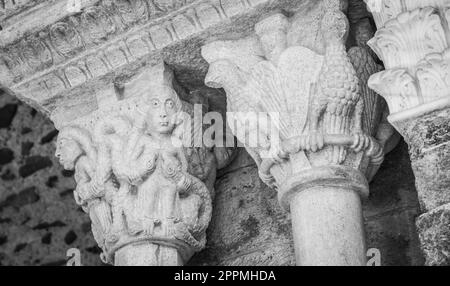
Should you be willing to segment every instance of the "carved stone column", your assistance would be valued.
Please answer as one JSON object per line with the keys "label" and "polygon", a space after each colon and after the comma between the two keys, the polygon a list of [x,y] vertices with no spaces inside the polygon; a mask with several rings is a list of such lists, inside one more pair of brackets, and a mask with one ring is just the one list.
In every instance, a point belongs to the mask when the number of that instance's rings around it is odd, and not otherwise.
{"label": "carved stone column", "polygon": [[377,95],[366,87],[369,76],[380,70],[365,44],[347,51],[346,44],[349,27],[345,13],[346,1],[326,1],[318,1],[307,13],[300,11],[290,18],[281,13],[275,13],[255,25],[254,34],[236,41],[218,41],[205,45],[201,53],[210,65],[206,81],[207,86],[226,89],[228,103],[228,122],[232,131],[245,146],[258,165],[261,180],[278,190],[280,203],[287,210],[291,212],[297,265],[366,265],[366,256],[361,201],[368,196],[369,190],[367,177],[371,177],[383,159],[383,147],[386,140],[379,142],[376,138],[382,105]]}
{"label": "carved stone column", "polygon": [[417,225],[427,265],[450,265],[450,246],[448,242],[450,238],[450,162],[449,158],[450,150],[449,130],[450,118],[450,52],[449,48],[450,40],[450,1],[414,0],[405,1],[367,0],[379,30],[369,44],[385,64],[386,70],[375,75],[370,79],[369,86],[383,96],[389,104],[390,112],[389,120],[404,137],[408,143],[423,215],[418,218]]}

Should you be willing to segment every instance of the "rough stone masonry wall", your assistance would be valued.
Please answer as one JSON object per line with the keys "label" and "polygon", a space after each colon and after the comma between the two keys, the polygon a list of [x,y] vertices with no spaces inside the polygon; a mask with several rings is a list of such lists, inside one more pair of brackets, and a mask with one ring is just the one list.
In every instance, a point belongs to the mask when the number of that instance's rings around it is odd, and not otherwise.
{"label": "rough stone masonry wall", "polygon": [[[0,265],[65,265],[66,251],[70,248],[80,248],[83,265],[102,265],[98,256],[99,251],[90,231],[90,220],[75,203],[71,193],[75,186],[72,174],[64,171],[54,157],[56,132],[51,122],[29,107],[5,94],[0,94]],[[278,205],[276,192],[269,189],[258,179],[256,167],[245,151],[241,150],[240,154],[234,163],[220,173],[217,180],[213,219],[208,232],[208,244],[206,249],[191,260],[190,265],[295,265],[289,218]],[[402,142],[387,158],[371,186],[371,197],[364,205],[365,221],[368,247],[381,249],[382,265],[423,265],[423,259],[418,243],[414,222],[419,207],[406,145]]]}
{"label": "rough stone masonry wall", "polygon": [[82,262],[86,265],[102,265],[98,255],[99,251],[90,230],[90,220],[75,203],[72,194],[75,184],[72,173],[64,171],[57,161],[54,155],[55,149],[56,132],[52,123],[42,115],[14,98],[1,93],[0,98],[0,265],[65,265],[66,251],[70,248],[75,247],[80,249],[82,254]]}

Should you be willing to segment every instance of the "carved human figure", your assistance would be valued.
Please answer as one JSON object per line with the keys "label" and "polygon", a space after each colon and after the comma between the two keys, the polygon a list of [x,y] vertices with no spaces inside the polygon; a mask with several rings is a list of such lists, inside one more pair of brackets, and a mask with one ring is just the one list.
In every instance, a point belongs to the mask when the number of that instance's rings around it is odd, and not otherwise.
{"label": "carved human figure", "polygon": [[[226,165],[232,157],[233,150],[192,146],[192,135],[196,135],[202,128],[193,128],[192,118],[194,109],[191,104],[180,99],[173,85],[173,74],[164,63],[147,70],[124,86],[125,100],[114,100],[115,91],[112,87],[97,95],[100,108],[91,114],[74,119],[61,125],[58,140],[57,155],[65,169],[74,170],[77,187],[74,193],[76,201],[89,214],[92,221],[94,237],[103,251],[102,258],[105,263],[160,265],[176,265],[189,259],[193,253],[202,249],[206,242],[206,229],[211,218],[213,185],[217,167]],[[150,243],[140,258],[129,260],[124,252],[136,243],[140,245],[143,240]],[[131,251],[141,251],[139,247]]]}
{"label": "carved human figure", "polygon": [[[96,144],[101,155],[98,161],[99,166],[96,173],[98,179],[112,177],[117,181],[119,188],[112,198],[113,229],[110,244],[121,243],[121,237],[156,237],[169,240],[173,236],[197,250],[201,249],[205,242],[205,231],[211,217],[211,192],[201,180],[188,173],[189,167],[185,149],[182,144],[185,126],[182,114],[183,104],[172,86],[173,74],[159,70],[156,76],[152,71],[144,74],[124,87],[125,92],[141,99],[138,110],[133,116],[112,114],[104,117],[97,123],[94,129]],[[215,162],[209,160],[208,165]],[[162,69],[167,69],[163,64]]]}
{"label": "carved human figure", "polygon": [[[138,152],[146,153],[145,149],[152,150],[154,158],[149,160],[156,163],[155,169],[151,175],[141,179],[141,183],[138,188],[137,203],[142,206],[135,209],[139,212],[145,207],[145,213],[139,216],[145,232],[152,235],[155,226],[160,226],[163,235],[168,235],[175,230],[175,236],[180,230],[183,237],[190,237],[191,243],[198,244],[190,235],[198,235],[206,229],[211,213],[211,200],[209,191],[203,182],[188,173],[188,164],[184,148],[182,147],[183,133],[176,130],[184,127],[180,113],[182,109],[182,103],[175,91],[170,85],[171,78],[164,79],[164,83],[150,88],[144,96],[148,107],[144,113],[144,127],[143,132],[137,142]],[[187,208],[191,209],[187,212],[182,211]],[[198,209],[192,210],[193,205]],[[192,234],[185,232],[189,230]],[[188,221],[196,224],[187,223]]]}
{"label": "carved human figure", "polygon": [[95,136],[100,154],[98,164],[99,172],[95,175],[100,176],[102,173],[105,177],[114,175],[118,182],[119,188],[112,198],[112,209],[113,223],[111,235],[108,238],[109,242],[116,242],[119,238],[120,234],[125,231],[124,213],[125,207],[125,201],[131,188],[130,174],[124,174],[122,170],[130,167],[131,158],[124,159],[128,154],[125,153],[126,145],[129,142],[127,136],[130,129],[131,131],[131,123],[126,117],[114,116],[107,116],[98,123],[95,128]]}
{"label": "carved human figure", "polygon": [[94,237],[101,248],[105,250],[105,242],[111,230],[112,218],[110,214],[110,209],[111,197],[115,191],[115,187],[112,181],[108,177],[104,177],[104,181],[98,181],[99,176],[96,175],[98,163],[96,159],[98,158],[96,149],[94,148],[89,132],[80,127],[66,127],[61,132],[58,138],[56,155],[66,170],[75,170],[75,179],[77,186],[74,192],[74,196],[77,203],[89,214],[93,227]]}

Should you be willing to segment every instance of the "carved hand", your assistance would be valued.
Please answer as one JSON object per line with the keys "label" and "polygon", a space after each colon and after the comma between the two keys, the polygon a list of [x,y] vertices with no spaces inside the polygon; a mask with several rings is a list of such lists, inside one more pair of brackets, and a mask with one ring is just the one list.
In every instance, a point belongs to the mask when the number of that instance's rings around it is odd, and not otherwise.
{"label": "carved hand", "polygon": [[354,150],[355,153],[358,153],[362,151],[367,149],[370,145],[370,142],[371,138],[366,134],[362,131],[357,131],[357,132],[353,134],[354,138],[354,144],[349,147]]}

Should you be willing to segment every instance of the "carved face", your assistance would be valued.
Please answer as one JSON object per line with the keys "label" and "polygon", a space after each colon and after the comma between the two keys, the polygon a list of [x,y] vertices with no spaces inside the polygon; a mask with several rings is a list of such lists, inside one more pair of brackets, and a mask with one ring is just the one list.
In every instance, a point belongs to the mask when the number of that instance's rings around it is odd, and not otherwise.
{"label": "carved face", "polygon": [[73,170],[75,167],[76,160],[79,158],[82,153],[82,151],[79,145],[73,140],[67,139],[68,138],[63,138],[59,140],[58,141],[56,155],[58,158],[60,162],[66,170]]}
{"label": "carved face", "polygon": [[148,102],[150,106],[148,112],[146,116],[146,121],[149,131],[154,132],[161,134],[170,134],[175,127],[176,115],[179,109],[178,102],[178,98],[176,93],[172,90],[167,88],[162,90],[160,94],[156,95],[150,96]]}

